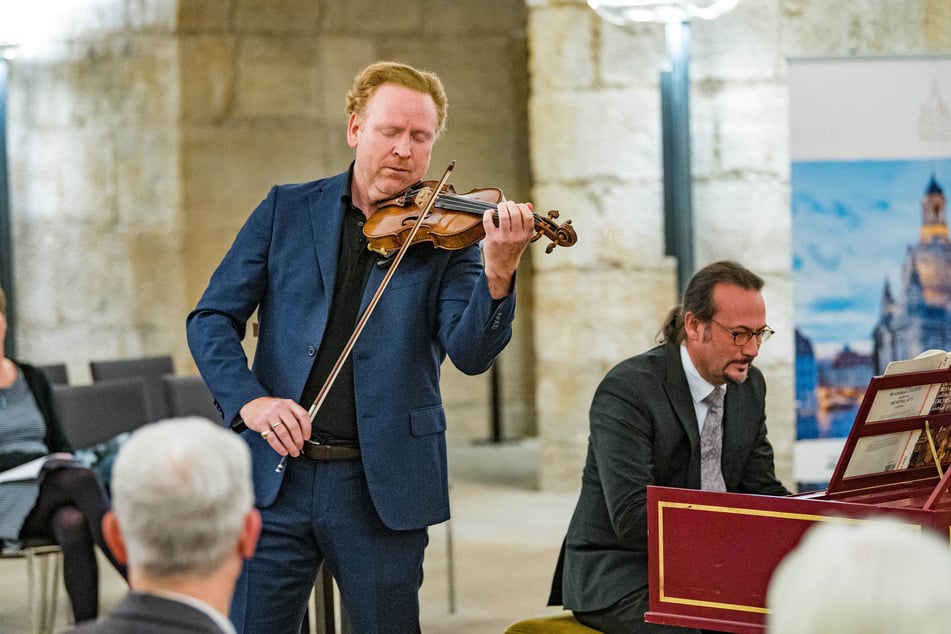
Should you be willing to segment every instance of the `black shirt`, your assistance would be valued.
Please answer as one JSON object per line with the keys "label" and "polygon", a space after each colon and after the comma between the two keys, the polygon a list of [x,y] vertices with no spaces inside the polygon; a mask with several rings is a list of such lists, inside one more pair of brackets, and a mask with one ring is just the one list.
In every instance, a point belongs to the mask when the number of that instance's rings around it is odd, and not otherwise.
{"label": "black shirt", "polygon": [[[371,270],[377,258],[375,254],[368,250],[363,228],[366,219],[363,212],[352,204],[350,195],[343,197],[345,212],[334,292],[327,326],[320,347],[301,396],[300,404],[306,409],[310,408],[355,329],[362,298]],[[311,436],[324,442],[337,440],[358,444],[352,354],[348,356],[316,415]]]}

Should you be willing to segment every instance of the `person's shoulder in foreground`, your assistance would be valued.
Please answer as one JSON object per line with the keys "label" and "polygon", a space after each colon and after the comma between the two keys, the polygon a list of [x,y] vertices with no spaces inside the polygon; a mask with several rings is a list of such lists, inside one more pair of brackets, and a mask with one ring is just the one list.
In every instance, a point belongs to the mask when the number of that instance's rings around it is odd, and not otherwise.
{"label": "person's shoulder in foreground", "polygon": [[179,418],[150,424],[136,431],[118,452],[113,471],[113,510],[102,520],[105,539],[120,560],[129,563],[131,591],[110,614],[95,622],[82,623],[70,632],[146,633],[199,632],[233,633],[234,629],[226,617],[243,561],[253,554],[260,528],[260,515],[253,507],[249,449],[237,435],[203,418]]}
{"label": "person's shoulder in foreground", "polygon": [[767,633],[772,634],[892,634],[902,632],[921,634],[951,634],[951,618],[947,612],[951,603],[951,553],[946,532],[941,536],[931,530],[897,519],[882,518],[854,523],[844,518],[828,518],[811,528],[797,547],[786,556],[774,572],[767,591]]}

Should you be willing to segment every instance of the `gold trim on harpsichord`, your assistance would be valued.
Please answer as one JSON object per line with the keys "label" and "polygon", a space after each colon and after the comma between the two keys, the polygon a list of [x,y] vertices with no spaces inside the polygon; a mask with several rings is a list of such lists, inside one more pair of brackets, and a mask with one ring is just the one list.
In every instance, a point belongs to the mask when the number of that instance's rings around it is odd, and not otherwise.
{"label": "gold trim on harpsichord", "polygon": [[[763,614],[769,613],[765,607],[736,604],[669,596],[665,593],[664,552],[664,512],[665,508],[726,513],[736,515],[744,515],[817,522],[821,521],[849,524],[857,524],[881,518],[855,518],[839,516],[743,508],[680,502],[659,501],[657,505],[658,511],[657,519],[658,535],[658,566],[659,602]],[[913,527],[920,531],[922,527],[918,524],[906,523],[909,528]],[[949,528],[949,539],[951,539],[951,528]]]}

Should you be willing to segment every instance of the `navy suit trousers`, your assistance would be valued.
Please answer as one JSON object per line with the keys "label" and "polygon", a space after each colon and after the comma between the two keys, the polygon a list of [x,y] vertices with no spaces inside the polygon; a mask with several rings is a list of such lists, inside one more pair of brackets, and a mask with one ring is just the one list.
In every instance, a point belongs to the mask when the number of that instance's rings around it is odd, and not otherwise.
{"label": "navy suit trousers", "polygon": [[360,461],[317,462],[300,458],[289,459],[280,492],[272,505],[261,509],[263,529],[255,554],[245,565],[237,585],[231,611],[231,618],[239,633],[298,633],[319,564],[325,560],[340,589],[342,602],[353,634],[419,633],[419,611],[418,592],[423,576],[423,554],[428,541],[427,528],[398,532],[387,528],[378,517],[371,500]]}

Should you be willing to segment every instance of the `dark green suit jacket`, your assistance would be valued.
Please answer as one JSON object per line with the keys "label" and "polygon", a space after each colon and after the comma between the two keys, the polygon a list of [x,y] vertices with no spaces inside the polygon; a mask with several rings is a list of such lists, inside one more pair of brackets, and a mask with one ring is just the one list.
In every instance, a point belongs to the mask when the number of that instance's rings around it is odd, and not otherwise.
{"label": "dark green suit jacket", "polygon": [[[604,609],[635,589],[646,587],[648,578],[646,489],[648,485],[701,489],[699,428],[678,345],[664,344],[618,364],[606,375],[596,391],[589,414],[590,434],[580,496],[568,529],[563,554],[563,576],[559,585],[557,571],[552,602],[580,612]],[[728,492],[782,495],[790,493],[775,477],[772,449],[768,441],[765,420],[765,383],[761,373],[753,366],[745,383],[728,385],[724,404],[722,470]],[[560,584],[564,599],[559,603],[557,593]]]}

